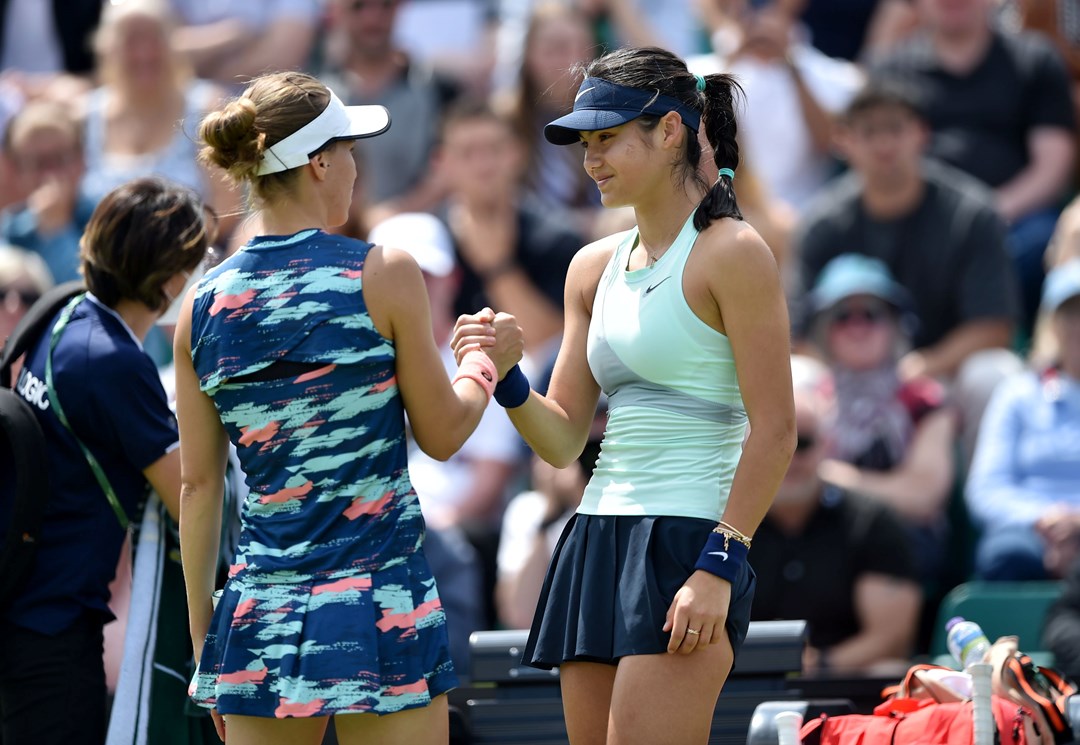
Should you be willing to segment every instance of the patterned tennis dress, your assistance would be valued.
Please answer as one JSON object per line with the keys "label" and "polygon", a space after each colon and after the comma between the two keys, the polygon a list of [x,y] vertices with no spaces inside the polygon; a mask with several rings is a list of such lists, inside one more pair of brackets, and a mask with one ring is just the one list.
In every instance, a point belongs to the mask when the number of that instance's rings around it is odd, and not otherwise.
{"label": "patterned tennis dress", "polygon": [[458,683],[449,657],[444,611],[421,548],[424,530],[419,504],[408,477],[403,403],[395,379],[395,347],[374,328],[361,292],[364,261],[371,244],[308,229],[293,236],[258,238],[206,275],[198,288],[193,313],[192,358],[202,389],[212,397],[231,441],[235,444],[251,493],[243,509],[241,543],[224,592],[214,615],[191,691],[195,702],[223,713],[282,718],[357,712],[391,713],[425,705]]}

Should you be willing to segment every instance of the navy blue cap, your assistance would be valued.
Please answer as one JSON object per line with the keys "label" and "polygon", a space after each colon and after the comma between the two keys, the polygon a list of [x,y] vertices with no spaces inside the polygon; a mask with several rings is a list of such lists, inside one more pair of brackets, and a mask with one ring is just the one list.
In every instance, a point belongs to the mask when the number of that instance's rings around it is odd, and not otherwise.
{"label": "navy blue cap", "polygon": [[701,113],[674,98],[651,91],[617,85],[601,78],[587,77],[582,81],[575,99],[573,111],[547,124],[544,129],[545,138],[555,145],[566,145],[578,143],[580,131],[593,131],[612,128],[626,123],[646,114],[660,116],[672,111],[678,112],[684,123],[696,132],[700,125]]}

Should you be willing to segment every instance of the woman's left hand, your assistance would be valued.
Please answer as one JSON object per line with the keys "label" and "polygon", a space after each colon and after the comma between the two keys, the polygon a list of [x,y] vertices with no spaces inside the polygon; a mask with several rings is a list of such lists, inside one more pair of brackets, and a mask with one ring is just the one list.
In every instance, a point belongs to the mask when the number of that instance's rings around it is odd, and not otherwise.
{"label": "woman's left hand", "polygon": [[695,650],[723,640],[726,633],[726,620],[731,598],[731,583],[703,570],[696,570],[676,594],[670,607],[662,630],[671,633],[667,651],[673,653],[689,654]]}

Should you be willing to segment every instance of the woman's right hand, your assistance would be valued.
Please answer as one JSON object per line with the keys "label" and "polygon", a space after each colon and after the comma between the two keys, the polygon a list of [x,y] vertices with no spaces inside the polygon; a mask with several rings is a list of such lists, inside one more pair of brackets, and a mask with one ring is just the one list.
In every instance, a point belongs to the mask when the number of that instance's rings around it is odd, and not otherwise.
{"label": "woman's right hand", "polygon": [[451,346],[454,352],[456,362],[460,365],[465,354],[475,348],[486,350],[496,344],[494,327],[495,313],[489,308],[485,308],[476,314],[463,314],[457,318],[451,340]]}
{"label": "woman's right hand", "polygon": [[496,313],[489,308],[485,308],[478,313],[461,315],[456,322],[451,342],[456,361],[460,364],[462,359],[467,352],[478,348],[487,353],[495,363],[500,381],[508,371],[522,359],[524,346],[523,333],[514,316],[506,313]]}

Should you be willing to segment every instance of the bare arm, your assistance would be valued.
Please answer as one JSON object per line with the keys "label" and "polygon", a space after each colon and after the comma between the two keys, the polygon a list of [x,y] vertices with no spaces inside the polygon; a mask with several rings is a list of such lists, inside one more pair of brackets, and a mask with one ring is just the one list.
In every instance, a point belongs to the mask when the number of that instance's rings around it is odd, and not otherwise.
{"label": "bare arm", "polygon": [[[310,21],[296,17],[281,17],[256,33],[246,28],[227,36],[223,34],[220,44],[214,48],[203,48],[204,72],[215,80],[230,80],[243,79],[272,70],[300,69],[306,64],[315,36],[316,28]],[[191,28],[193,36],[198,34],[200,27]]]}
{"label": "bare arm", "polygon": [[749,421],[749,434],[734,475],[726,509],[722,519],[748,535],[752,535],[764,517],[785,474],[795,447],[796,433],[790,366],[790,334],[786,305],[775,260],[768,247],[751,228],[739,228],[736,241],[728,241],[723,248],[724,262],[710,273],[710,285],[719,307],[724,329],[732,347],[740,390]]}
{"label": "bare arm", "polygon": [[186,297],[180,313],[174,340],[174,353],[176,369],[177,412],[181,441],[180,539],[189,615],[189,626],[196,661],[200,658],[212,614],[211,597],[214,587],[217,564],[228,440],[212,398],[201,390],[192,364],[190,347],[191,317],[194,294],[193,288]]}
{"label": "bare arm", "polygon": [[[593,299],[600,276],[617,242],[618,235],[584,247],[572,260],[566,281],[564,334],[546,398],[534,391],[523,405],[507,410],[509,417],[529,446],[544,460],[557,468],[568,467],[583,450],[591,427],[600,390],[588,366],[586,355],[586,343]],[[455,329],[452,345],[456,351],[479,329],[474,317],[462,316]]]}
{"label": "bare arm", "polygon": [[[452,384],[442,372],[443,367],[433,336],[429,304],[421,272],[414,259],[405,251],[375,247],[369,252],[364,269],[364,297],[376,326],[383,335],[394,341],[396,350],[396,378],[416,441],[424,452],[436,459],[445,460],[455,453],[474,431],[489,400],[479,383],[465,377]],[[512,358],[513,362],[498,369],[501,377],[521,356],[522,344],[520,330],[508,329],[497,337],[493,357]]]}
{"label": "bare arm", "polygon": [[1005,319],[978,319],[961,324],[950,332],[935,345],[911,351],[901,359],[899,365],[901,378],[906,380],[923,375],[931,377],[953,377],[963,362],[973,353],[985,349],[1010,347],[1013,328],[1012,322]]}
{"label": "bare arm", "polygon": [[1068,130],[1058,127],[1037,127],[1029,134],[1027,142],[1030,160],[1026,168],[996,190],[996,200],[999,213],[1009,222],[1036,210],[1056,204],[1066,192],[1071,180],[1075,151],[1074,135]]}
{"label": "bare arm", "polygon": [[179,449],[175,448],[143,470],[144,476],[156,492],[172,518],[179,521],[180,509],[181,474],[181,461]]}
{"label": "bare arm", "polygon": [[910,657],[921,601],[921,590],[915,582],[881,574],[867,574],[857,579],[854,591],[856,612],[862,629],[856,635],[833,647],[828,652],[828,663],[830,667],[849,670],[862,669],[891,660],[905,660]]}
{"label": "bare arm", "polygon": [[955,416],[952,411],[942,409],[928,414],[920,423],[903,461],[890,471],[877,471],[862,469],[843,461],[827,460],[821,464],[820,473],[824,480],[846,490],[860,493],[890,506],[899,514],[918,523],[927,523],[941,515],[955,476],[954,438],[956,433]]}

